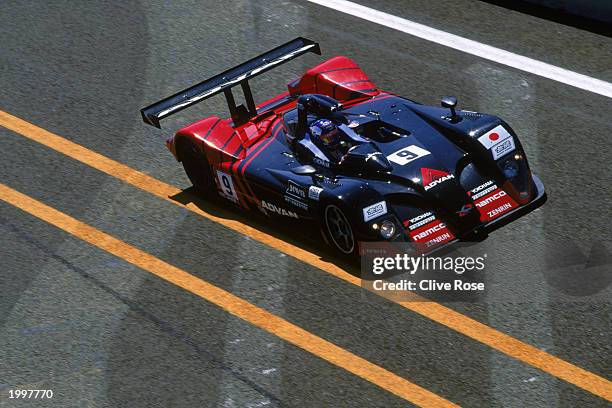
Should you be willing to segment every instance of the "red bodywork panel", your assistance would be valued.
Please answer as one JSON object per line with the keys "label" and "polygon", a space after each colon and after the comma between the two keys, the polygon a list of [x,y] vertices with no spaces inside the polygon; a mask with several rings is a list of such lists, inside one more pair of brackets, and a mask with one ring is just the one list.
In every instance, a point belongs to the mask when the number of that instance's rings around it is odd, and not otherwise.
{"label": "red bodywork panel", "polygon": [[[250,147],[270,132],[273,123],[278,117],[278,113],[285,111],[294,107],[296,98],[300,95],[310,93],[317,93],[327,95],[341,101],[350,101],[361,98],[371,98],[381,93],[354,61],[346,57],[340,56],[330,59],[310,69],[301,77],[287,86],[289,91],[280,94],[258,105],[259,110],[263,110],[260,114],[240,127],[232,128],[232,119],[221,119],[215,115],[189,125],[179,130],[174,137],[166,142],[168,148],[178,160],[176,142],[183,137],[193,140],[201,144],[211,165],[219,167],[221,163],[230,162],[234,163],[246,157]],[[265,108],[271,105],[271,109]]]}
{"label": "red bodywork panel", "polygon": [[[295,107],[297,98],[302,94],[317,93],[329,96],[343,102],[347,105],[376,96],[381,93],[354,61],[344,57],[334,57],[309,70],[297,80],[288,85],[288,92],[284,92],[258,105],[258,115],[239,127],[232,127],[232,120],[212,116],[182,128],[171,138],[166,143],[169,149],[178,160],[177,144],[179,140],[186,138],[201,146],[214,173],[231,175],[235,181],[236,202],[246,208],[249,202],[259,205],[260,201],[254,193],[245,175],[248,165],[267,147],[274,137],[283,127],[279,124],[282,113]],[[219,180],[215,178],[219,190],[221,191]]]}
{"label": "red bodywork panel", "polygon": [[240,138],[228,122],[228,120],[223,120],[215,116],[213,116],[194,123],[179,130],[175,138],[186,137],[202,142],[206,151],[213,151],[217,152],[217,161],[220,154],[226,155],[228,160],[234,158],[240,158],[244,155]]}
{"label": "red bodywork panel", "polygon": [[289,84],[288,87],[290,95],[296,95],[312,93],[317,93],[327,95],[340,101],[345,101],[366,96],[371,97],[378,95],[380,92],[377,88],[355,62],[348,58],[343,56],[339,56],[330,59],[310,69],[299,79]]}

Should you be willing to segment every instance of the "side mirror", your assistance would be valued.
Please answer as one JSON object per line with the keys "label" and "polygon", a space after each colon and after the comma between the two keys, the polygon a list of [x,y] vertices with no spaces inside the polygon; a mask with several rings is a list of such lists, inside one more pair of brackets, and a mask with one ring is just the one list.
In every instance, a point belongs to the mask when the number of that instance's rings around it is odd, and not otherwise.
{"label": "side mirror", "polygon": [[299,175],[311,175],[316,173],[316,168],[310,165],[304,165],[292,169],[292,173]]}
{"label": "side mirror", "polygon": [[342,109],[342,104],[338,101],[328,96],[319,94],[310,94],[305,100],[305,105],[309,112],[323,117],[330,117]]}
{"label": "side mirror", "polygon": [[455,110],[457,103],[457,98],[453,96],[446,96],[441,99],[441,106],[445,108],[449,108],[451,112],[451,118],[454,118],[456,115],[456,110]]}

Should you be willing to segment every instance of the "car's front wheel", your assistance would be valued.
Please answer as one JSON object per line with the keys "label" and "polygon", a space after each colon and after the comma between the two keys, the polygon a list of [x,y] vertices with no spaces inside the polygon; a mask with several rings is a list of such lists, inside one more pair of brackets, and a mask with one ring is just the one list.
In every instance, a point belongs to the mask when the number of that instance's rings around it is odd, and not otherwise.
{"label": "car's front wheel", "polygon": [[357,244],[349,221],[343,211],[336,205],[331,204],[326,206],[323,214],[324,220],[324,224],[329,240],[334,247],[344,254],[351,255],[355,253]]}
{"label": "car's front wheel", "polygon": [[208,193],[212,188],[214,184],[209,163],[203,151],[194,143],[190,141],[184,140],[179,143],[179,156],[185,171],[188,177],[197,191],[201,193]]}

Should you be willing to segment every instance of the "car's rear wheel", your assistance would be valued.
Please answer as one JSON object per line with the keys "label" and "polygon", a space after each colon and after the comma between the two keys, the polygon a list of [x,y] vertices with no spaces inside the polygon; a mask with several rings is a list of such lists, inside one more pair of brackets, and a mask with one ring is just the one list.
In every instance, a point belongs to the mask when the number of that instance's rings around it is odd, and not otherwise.
{"label": "car's rear wheel", "polygon": [[210,166],[203,151],[194,143],[190,141],[181,141],[179,145],[179,156],[185,171],[192,184],[197,191],[201,193],[208,193],[212,188],[214,184]]}
{"label": "car's rear wheel", "polygon": [[331,204],[326,206],[324,212],[324,222],[327,234],[331,244],[339,251],[346,255],[351,255],[355,253],[356,245],[355,239],[349,220],[341,209],[335,205]]}

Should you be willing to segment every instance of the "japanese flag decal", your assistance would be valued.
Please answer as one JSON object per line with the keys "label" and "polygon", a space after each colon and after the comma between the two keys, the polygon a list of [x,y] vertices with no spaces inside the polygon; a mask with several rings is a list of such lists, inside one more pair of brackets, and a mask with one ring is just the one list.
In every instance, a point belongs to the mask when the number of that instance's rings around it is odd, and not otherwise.
{"label": "japanese flag decal", "polygon": [[515,149],[514,140],[507,130],[503,126],[499,125],[478,138],[478,141],[486,148],[491,151],[494,160],[496,160],[503,155],[512,151]]}

